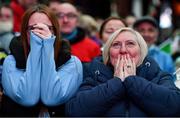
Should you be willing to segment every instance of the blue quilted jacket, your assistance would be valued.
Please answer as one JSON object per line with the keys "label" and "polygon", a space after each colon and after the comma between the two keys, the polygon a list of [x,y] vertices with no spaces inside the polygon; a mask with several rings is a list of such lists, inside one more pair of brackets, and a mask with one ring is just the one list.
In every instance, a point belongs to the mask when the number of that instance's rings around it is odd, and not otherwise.
{"label": "blue quilted jacket", "polygon": [[137,69],[136,76],[128,76],[123,83],[119,78],[113,76],[113,68],[109,66],[109,67],[104,65],[101,58],[97,58],[90,64],[88,68],[84,69],[86,71],[84,74],[84,81],[80,88],[75,97],[70,100],[66,105],[66,114],[69,116],[108,116],[135,117],[158,116],[180,116],[180,92],[178,88],[177,89],[172,80],[173,80],[173,76],[170,74],[162,71],[157,64],[152,58],[146,57],[144,61]]}

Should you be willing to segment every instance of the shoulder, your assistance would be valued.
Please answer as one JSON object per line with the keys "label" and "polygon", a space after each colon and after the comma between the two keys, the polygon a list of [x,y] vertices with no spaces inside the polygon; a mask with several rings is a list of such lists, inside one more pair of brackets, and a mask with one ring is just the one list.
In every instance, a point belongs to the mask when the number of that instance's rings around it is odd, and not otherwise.
{"label": "shoulder", "polygon": [[162,55],[166,57],[171,57],[170,54],[166,53],[167,52],[160,51],[161,55]]}
{"label": "shoulder", "polygon": [[[173,66],[173,60],[170,54],[166,53],[167,52],[160,51],[159,56],[158,60],[159,58],[162,62],[162,59],[166,64],[172,64]],[[169,65],[169,66],[170,66],[171,65]]]}
{"label": "shoulder", "polygon": [[10,44],[10,46],[9,46],[12,53],[15,53],[20,52],[18,51],[23,49],[22,41],[21,43],[20,36],[14,36],[11,41]]}
{"label": "shoulder", "polygon": [[105,66],[103,62],[102,56],[98,56],[96,57],[92,60],[91,65],[98,66]]}
{"label": "shoulder", "polygon": [[171,58],[171,55],[159,49],[156,49],[156,51],[157,55],[161,56],[163,58]]}
{"label": "shoulder", "polygon": [[[140,65],[143,67],[148,68],[153,70],[157,70],[156,69],[159,70],[160,69],[158,64],[152,57],[148,56],[146,56],[142,64]],[[153,69],[153,68],[154,68],[154,69]]]}
{"label": "shoulder", "polygon": [[68,42],[64,40],[62,40],[61,44],[62,42],[61,47],[59,51],[59,59],[56,66],[57,66],[57,69],[59,67],[68,61],[71,57],[71,55],[70,46]]}
{"label": "shoulder", "polygon": [[103,61],[102,56],[97,56],[99,57],[94,58],[92,62],[90,63],[89,68],[90,71],[95,74],[102,75],[100,74],[105,75],[108,77],[110,77],[108,76],[113,74],[113,69],[109,66],[104,64]]}
{"label": "shoulder", "polygon": [[137,69],[137,73],[139,73],[139,74],[147,77],[147,78],[155,76],[160,70],[160,67],[159,66],[153,58],[149,56],[146,56],[143,62]]}
{"label": "shoulder", "polygon": [[13,55],[8,55],[5,59],[3,65],[3,69],[11,69],[15,67],[16,67],[16,61]]}
{"label": "shoulder", "polygon": [[61,66],[59,67],[60,71],[63,67],[63,70],[65,70],[69,72],[77,71],[82,70],[82,64],[80,60],[75,56],[71,55],[71,58],[65,63]]}
{"label": "shoulder", "polygon": [[99,47],[99,46],[94,40],[89,37],[85,37],[83,41],[83,42],[91,45],[92,46],[93,45],[95,47]]}
{"label": "shoulder", "polygon": [[13,55],[9,55],[5,58],[4,63],[12,64],[15,64],[16,63],[15,59]]}
{"label": "shoulder", "polygon": [[157,65],[155,64],[157,64],[155,60],[150,56],[146,56],[143,62],[143,64],[145,64],[146,66],[147,62]]}
{"label": "shoulder", "polygon": [[81,66],[81,62],[79,58],[73,55],[72,55],[69,61],[67,62],[71,63],[80,64]]}

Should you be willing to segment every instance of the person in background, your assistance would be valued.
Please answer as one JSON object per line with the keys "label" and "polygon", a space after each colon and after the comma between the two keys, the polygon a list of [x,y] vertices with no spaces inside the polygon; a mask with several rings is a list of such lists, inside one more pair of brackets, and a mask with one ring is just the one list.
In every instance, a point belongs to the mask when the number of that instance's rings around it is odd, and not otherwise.
{"label": "person in background", "polygon": [[20,29],[22,21],[22,17],[25,11],[25,10],[34,5],[37,4],[38,0],[11,0],[10,5],[13,11],[13,18],[14,22],[13,29],[13,33],[14,31],[16,35],[19,35],[20,31]]}
{"label": "person in background", "polygon": [[132,14],[127,16],[126,15],[125,21],[128,26],[129,27],[133,27],[134,22],[138,19]]}
{"label": "person in background", "polygon": [[173,34],[173,39],[174,39],[172,43],[172,57],[174,61],[175,62],[178,57],[179,59],[180,55],[180,29],[176,29]]}
{"label": "person in background", "polygon": [[159,27],[156,20],[152,17],[149,16],[145,16],[139,19],[133,24],[133,28],[139,32],[140,32],[140,33],[143,37],[147,44],[149,49],[148,51],[148,55],[154,58],[159,65],[161,69],[171,73],[173,73],[175,72],[175,68],[171,55],[168,54],[160,50],[156,45],[157,44],[155,44],[158,39],[159,31]]}
{"label": "person in background", "polygon": [[99,29],[98,24],[95,19],[91,16],[87,14],[81,14],[80,16],[79,27],[81,27],[86,30],[87,35],[101,47],[102,45],[102,41],[99,39],[98,32]]}
{"label": "person in background", "polygon": [[10,42],[14,36],[13,31],[12,33],[13,23],[13,12],[9,5],[5,4],[1,4],[0,7],[0,106],[1,108],[2,95],[3,93],[1,81],[2,73],[2,67],[5,57],[10,53],[9,46]]}
{"label": "person in background", "polygon": [[62,40],[60,34],[60,29],[58,23],[57,17],[48,7],[44,5],[39,4],[32,7],[26,11],[23,17],[21,28],[21,33],[20,37],[16,37],[11,41],[10,45],[11,55],[7,56],[3,64],[2,81],[3,90],[4,92],[2,102],[2,112],[3,116],[31,116],[38,117],[60,116],[64,116],[64,103],[68,101],[75,93],[80,85],[82,81],[82,65],[80,61],[77,57],[71,55],[70,51],[70,47],[67,41]]}
{"label": "person in background", "polygon": [[59,5],[60,4],[64,1],[62,0],[49,0],[48,2],[48,6],[52,9],[50,10],[54,10],[52,11],[56,13]]}
{"label": "person in background", "polygon": [[93,58],[101,54],[100,48],[98,44],[89,37],[87,35],[84,29],[78,27],[79,17],[78,11],[76,8],[76,7],[69,3],[60,3],[56,13],[57,19],[58,17],[59,24],[61,28],[60,31],[61,29],[62,38],[67,40],[69,41],[71,46],[71,50],[72,54],[78,57],[81,61],[81,62],[86,63],[92,61]]}
{"label": "person in background", "polygon": [[[116,31],[116,30],[120,28],[125,27],[127,26],[123,19],[116,17],[110,17],[106,19],[105,19],[101,26],[100,25],[99,36],[103,43],[104,46],[105,44],[108,40],[111,34]],[[103,50],[103,46],[101,49]]]}
{"label": "person in background", "polygon": [[86,117],[84,116],[93,117],[145,117],[152,116],[150,117],[175,116],[180,116],[180,91],[175,85],[172,81],[173,75],[161,70],[156,62],[151,57],[147,56],[148,50],[147,45],[145,41],[141,35],[136,31],[130,28],[121,28],[114,32],[105,45],[103,52],[103,58],[99,57],[95,58],[91,63],[89,67],[88,76],[84,77],[84,81],[81,85],[76,95],[67,102],[66,106],[66,110],[67,116]]}
{"label": "person in background", "polygon": [[9,54],[10,53],[9,46],[10,42],[14,36],[12,29],[13,31],[13,12],[9,5],[5,4],[4,4],[0,6],[0,49],[2,49],[7,53],[5,54]]}

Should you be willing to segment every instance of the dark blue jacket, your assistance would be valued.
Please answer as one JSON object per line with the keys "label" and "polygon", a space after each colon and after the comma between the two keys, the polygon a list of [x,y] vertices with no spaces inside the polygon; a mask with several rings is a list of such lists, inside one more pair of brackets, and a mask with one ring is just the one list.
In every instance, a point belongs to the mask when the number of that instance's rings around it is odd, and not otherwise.
{"label": "dark blue jacket", "polygon": [[150,58],[146,57],[144,61],[137,69],[136,76],[128,76],[123,83],[119,78],[113,76],[113,68],[104,65],[101,59],[95,59],[90,65],[85,74],[84,81],[75,97],[70,100],[66,105],[66,114],[69,116],[129,116],[134,116],[138,117],[143,116],[180,116],[180,92],[179,90],[172,81],[173,77],[172,75],[164,72],[158,67],[156,62]]}

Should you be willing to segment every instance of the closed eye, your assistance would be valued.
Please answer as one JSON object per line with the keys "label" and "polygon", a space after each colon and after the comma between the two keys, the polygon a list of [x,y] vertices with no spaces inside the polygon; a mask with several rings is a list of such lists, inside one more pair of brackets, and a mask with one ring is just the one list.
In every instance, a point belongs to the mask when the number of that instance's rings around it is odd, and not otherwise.
{"label": "closed eye", "polygon": [[126,45],[129,47],[135,46],[137,44],[135,42],[129,41],[131,42],[127,42]]}

